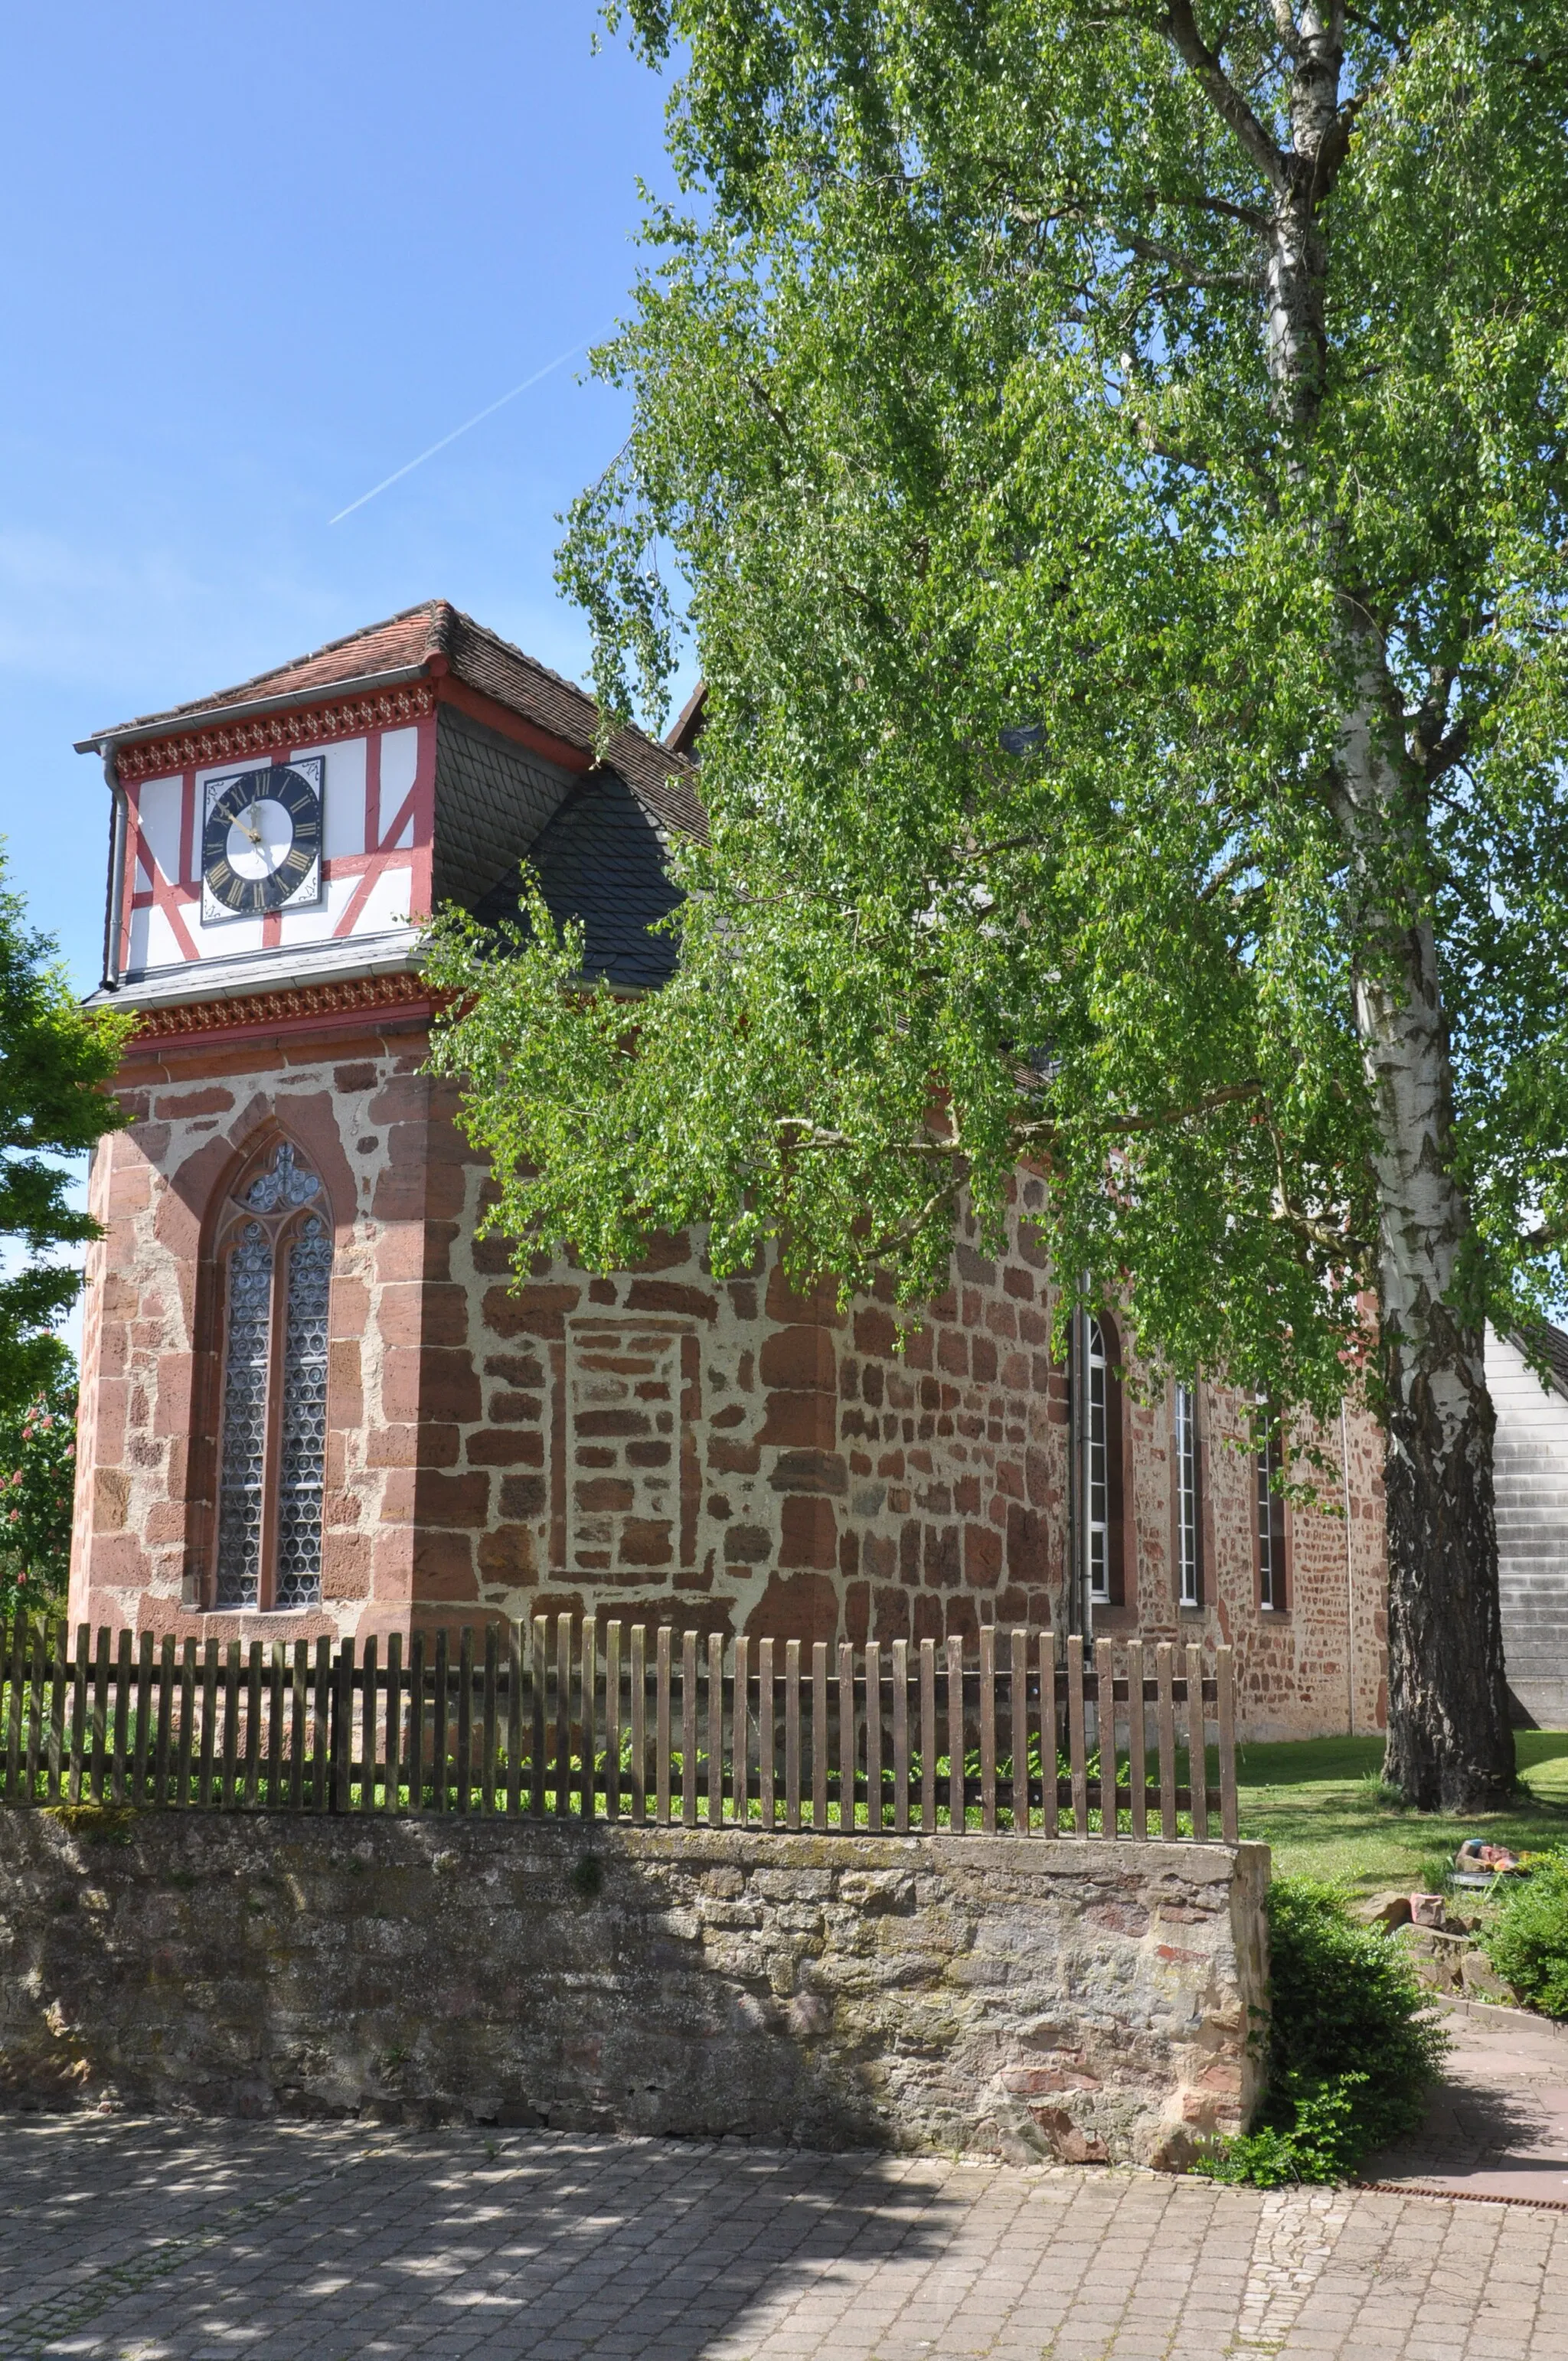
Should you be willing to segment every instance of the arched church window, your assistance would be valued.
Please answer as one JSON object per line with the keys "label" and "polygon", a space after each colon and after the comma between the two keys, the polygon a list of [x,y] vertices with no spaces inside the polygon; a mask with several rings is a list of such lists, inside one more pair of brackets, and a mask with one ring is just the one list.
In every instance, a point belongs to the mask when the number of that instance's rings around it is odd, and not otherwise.
{"label": "arched church window", "polygon": [[320,1599],[324,1470],[328,1315],[333,1241],[322,1182],[286,1139],[233,1192],[216,1246],[225,1314],[220,1423],[216,1564],[213,1602],[220,1609],[299,1609]]}

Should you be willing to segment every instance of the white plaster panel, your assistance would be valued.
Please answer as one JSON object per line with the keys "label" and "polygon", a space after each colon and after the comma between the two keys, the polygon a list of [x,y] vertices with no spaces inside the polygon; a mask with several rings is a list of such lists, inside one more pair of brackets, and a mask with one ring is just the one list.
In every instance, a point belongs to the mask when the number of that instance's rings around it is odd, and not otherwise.
{"label": "white plaster panel", "polygon": [[[284,910],[281,917],[280,942],[286,946],[309,944],[331,939],[362,879],[357,873],[327,879],[323,903],[297,911]],[[361,929],[357,925],[354,930],[356,935]]]}
{"label": "white plaster panel", "polygon": [[[145,961],[132,964],[142,964],[154,969],[187,964],[169,917],[163,910],[156,908],[137,915],[147,920]],[[190,908],[181,913],[189,922]]]}
{"label": "white plaster panel", "polygon": [[193,902],[181,912],[201,957],[229,958],[262,948],[262,920],[258,917],[241,917],[207,924],[201,923],[201,903]]}
{"label": "white plaster panel", "polygon": [[182,799],[182,780],[178,776],[146,782],[141,788],[138,805],[141,837],[170,884],[180,882],[181,825]]}
{"label": "white plaster panel", "polygon": [[134,971],[142,971],[148,965],[148,950],[152,911],[144,909],[131,911],[128,933],[128,965]]}
{"label": "white plaster panel", "polygon": [[324,760],[323,786],[323,846],[327,859],[365,851],[365,785],[367,745],[364,738],[334,743],[322,750]]}
{"label": "white plaster panel", "polygon": [[400,863],[390,867],[378,878],[359,913],[353,930],[356,937],[378,933],[408,923],[412,895],[411,864]]}
{"label": "white plaster panel", "polygon": [[[420,736],[417,728],[407,728],[382,733],[379,805],[379,828],[382,843],[399,808],[416,781]],[[414,843],[412,819],[398,836],[396,849],[407,849]]]}

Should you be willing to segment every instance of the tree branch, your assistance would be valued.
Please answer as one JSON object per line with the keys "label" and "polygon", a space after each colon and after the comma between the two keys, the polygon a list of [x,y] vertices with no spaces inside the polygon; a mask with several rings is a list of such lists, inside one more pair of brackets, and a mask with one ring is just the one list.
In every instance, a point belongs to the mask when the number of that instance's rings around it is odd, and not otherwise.
{"label": "tree branch", "polygon": [[1258,283],[1254,271],[1218,271],[1201,265],[1168,246],[1131,232],[1112,230],[1111,234],[1118,236],[1130,251],[1143,260],[1161,264],[1179,271],[1190,284],[1198,287],[1245,291]]}
{"label": "tree branch", "polygon": [[1190,0],[1172,0],[1157,27],[1196,78],[1215,111],[1263,173],[1276,194],[1283,196],[1288,192],[1289,176],[1286,159],[1273,137],[1224,72],[1220,58],[1205,45],[1198,31]]}

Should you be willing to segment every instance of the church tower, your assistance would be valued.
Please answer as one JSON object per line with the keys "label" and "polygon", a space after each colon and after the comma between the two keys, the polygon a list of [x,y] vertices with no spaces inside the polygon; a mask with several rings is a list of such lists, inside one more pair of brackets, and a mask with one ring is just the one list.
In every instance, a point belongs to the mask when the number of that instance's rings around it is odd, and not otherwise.
{"label": "church tower", "polygon": [[491,1426],[466,1320],[476,1272],[471,1233],[479,1179],[452,1125],[449,1094],[423,1074],[431,1012],[416,957],[420,927],[438,904],[504,907],[528,854],[557,914],[585,921],[592,966],[630,992],[661,980],[671,949],[645,930],[675,899],[663,863],[669,835],[703,824],[684,758],[629,730],[597,762],[594,705],[578,689],[437,600],[219,694],[93,734],[113,802],[104,979],[95,999],[137,1012],[121,1084],[133,1126],[101,1143],[90,1198],[107,1235],[93,1255],[85,1315],[72,1616],[139,1628],[312,1636],[406,1626],[419,1604],[445,1619],[477,1603],[482,1539],[535,1572],[534,1530],[550,1516],[542,1433],[519,1417],[539,1352],[518,1338],[491,1389],[514,1398]]}

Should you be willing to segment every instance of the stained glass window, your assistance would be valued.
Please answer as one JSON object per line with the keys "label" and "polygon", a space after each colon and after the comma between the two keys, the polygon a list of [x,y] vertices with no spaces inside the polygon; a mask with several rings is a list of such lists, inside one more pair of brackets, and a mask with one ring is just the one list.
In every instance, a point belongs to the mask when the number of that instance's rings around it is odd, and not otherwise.
{"label": "stained glass window", "polygon": [[228,1256],[228,1335],[223,1411],[216,1603],[221,1608],[254,1607],[258,1601],[264,1482],[272,1258],[271,1245],[259,1223],[247,1223]]}
{"label": "stained glass window", "polygon": [[284,1609],[313,1604],[320,1597],[323,1495],[325,1438],[328,1301],[333,1246],[320,1218],[309,1217],[288,1248],[288,1288],[282,1379],[282,1409],[276,1604]]}
{"label": "stained glass window", "polygon": [[1088,1325],[1087,1376],[1087,1478],[1090,1592],[1092,1599],[1103,1603],[1110,1601],[1109,1499],[1108,1365],[1104,1334],[1099,1320],[1091,1319]]}
{"label": "stained glass window", "polygon": [[328,1318],[333,1248],[329,1224],[318,1206],[323,1184],[285,1141],[236,1193],[236,1224],[223,1250],[226,1303],[214,1603],[218,1608],[307,1608],[320,1599],[325,1435]]}

